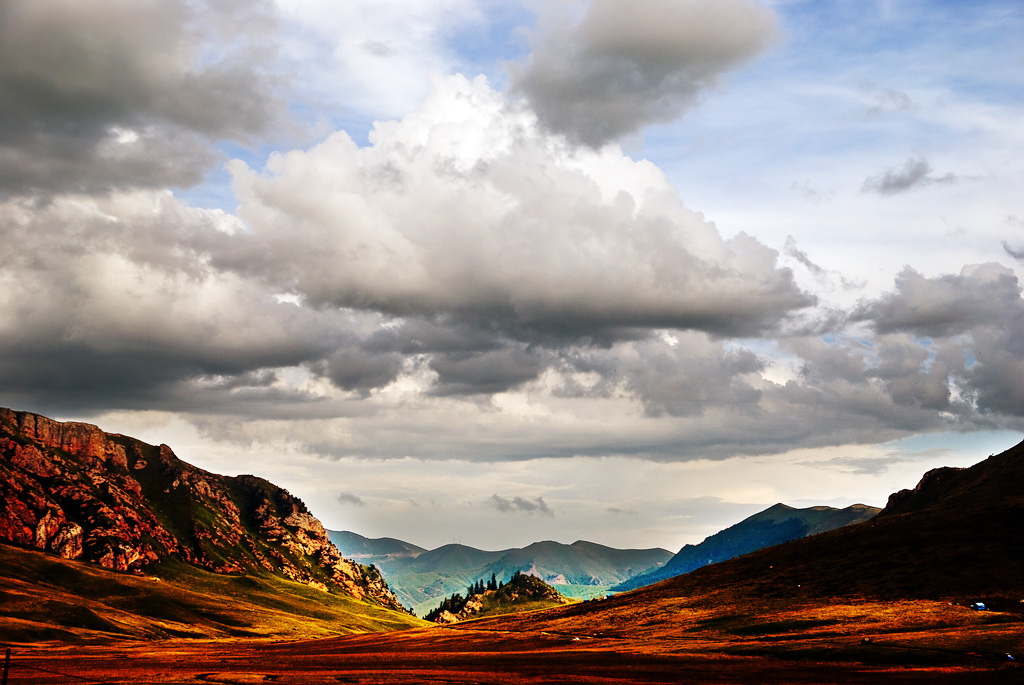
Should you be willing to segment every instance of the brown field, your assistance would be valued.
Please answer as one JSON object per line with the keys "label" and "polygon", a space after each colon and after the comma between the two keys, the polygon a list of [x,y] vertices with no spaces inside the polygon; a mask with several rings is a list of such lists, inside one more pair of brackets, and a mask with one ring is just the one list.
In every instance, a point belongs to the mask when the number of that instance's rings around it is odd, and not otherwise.
{"label": "brown field", "polygon": [[117,642],[104,645],[29,644],[13,646],[9,685],[21,683],[552,683],[977,683],[1024,682],[1024,666],[1005,655],[1024,655],[1024,617],[1014,611],[978,612],[947,602],[926,601],[758,602],[705,606],[696,598],[676,597],[637,609],[617,600],[587,603],[539,613],[511,615],[441,627],[290,642],[250,640]]}

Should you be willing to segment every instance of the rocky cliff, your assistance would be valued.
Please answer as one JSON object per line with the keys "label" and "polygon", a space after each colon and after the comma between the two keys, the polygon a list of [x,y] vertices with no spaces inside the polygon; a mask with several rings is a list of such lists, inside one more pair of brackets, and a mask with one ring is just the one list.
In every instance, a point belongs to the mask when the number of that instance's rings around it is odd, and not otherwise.
{"label": "rocky cliff", "polygon": [[228,574],[271,573],[327,591],[340,591],[395,610],[403,608],[375,568],[362,566],[345,559],[328,539],[326,530],[298,498],[262,479],[249,475],[228,477],[210,473],[179,460],[167,445],[153,446],[123,435],[109,434],[90,424],[55,421],[35,414],[0,408],[0,542],[48,551],[68,559],[79,559],[120,571],[139,571],[157,562],[176,560],[214,572]]}

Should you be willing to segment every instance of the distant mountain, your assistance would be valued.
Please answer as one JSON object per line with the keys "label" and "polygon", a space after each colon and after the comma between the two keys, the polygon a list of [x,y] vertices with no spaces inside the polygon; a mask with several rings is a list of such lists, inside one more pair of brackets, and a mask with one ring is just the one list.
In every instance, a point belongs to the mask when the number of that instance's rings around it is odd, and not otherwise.
{"label": "distant mountain", "polygon": [[324,592],[338,593],[394,610],[403,609],[378,571],[346,560],[328,540],[326,530],[300,500],[278,486],[251,475],[229,477],[213,474],[179,460],[168,445],[153,446],[126,436],[106,433],[91,424],[55,421],[35,414],[0,408],[0,543],[45,551],[65,559],[85,561],[113,571],[147,573],[179,564],[219,574],[271,577],[298,582]]}
{"label": "distant mountain", "polygon": [[409,558],[414,558],[428,550],[394,538],[387,537],[371,539],[349,531],[337,531],[327,530],[328,538],[339,550],[347,558],[366,564],[373,564],[380,568],[392,561]]}
{"label": "distant mountain", "polygon": [[968,468],[941,468],[927,472],[915,488],[894,493],[881,513],[865,523],[851,525],[755,552],[738,559],[709,566],[634,593],[637,601],[647,596],[736,589],[762,597],[851,597],[978,600],[1019,613],[1024,590],[1024,545],[1021,541],[1021,524],[1024,520],[1024,442]]}
{"label": "distant mountain", "polygon": [[707,538],[697,545],[686,545],[664,565],[650,572],[635,576],[615,586],[613,590],[624,591],[648,585],[689,572],[707,565],[740,556],[761,549],[870,519],[880,512],[879,508],[858,504],[843,509],[821,506],[798,509],[779,503]]}
{"label": "distant mountain", "polygon": [[385,575],[389,584],[401,601],[421,614],[437,606],[441,599],[456,592],[463,592],[467,586],[480,578],[488,578],[493,574],[500,578],[510,578],[516,571],[543,579],[557,588],[561,594],[572,597],[586,597],[603,594],[610,587],[634,575],[659,566],[672,557],[671,553],[663,549],[617,549],[585,541],[578,541],[570,545],[549,541],[534,543],[526,547],[494,551],[486,551],[458,544],[450,544],[427,551],[414,545],[388,538],[368,539],[354,533],[329,531],[329,535],[344,555],[375,566]]}
{"label": "distant mountain", "polygon": [[[1024,544],[1021,537],[1024,505],[1024,442],[966,469],[939,469],[926,473],[916,487],[893,494],[883,512],[869,520],[759,550],[600,601],[583,602],[544,611],[494,617],[464,626],[466,637],[515,635],[578,636],[589,660],[599,657],[602,642],[623,651],[631,644],[649,660],[666,659],[681,678],[699,682],[930,682],[1019,682],[1024,618]],[[746,667],[726,654],[758,667],[757,673],[743,671]],[[689,662],[675,658],[689,649],[694,658]],[[973,603],[985,604],[987,611],[971,611]],[[705,674],[696,672],[702,662],[711,666]],[[486,654],[488,644],[474,643],[476,649]],[[648,680],[669,682],[668,674]]]}

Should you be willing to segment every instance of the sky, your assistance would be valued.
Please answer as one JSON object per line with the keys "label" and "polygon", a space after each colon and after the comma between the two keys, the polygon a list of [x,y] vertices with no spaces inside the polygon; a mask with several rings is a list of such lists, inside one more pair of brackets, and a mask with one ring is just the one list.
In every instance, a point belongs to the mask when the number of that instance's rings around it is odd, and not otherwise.
{"label": "sky", "polygon": [[433,547],[453,542],[494,550],[548,540],[676,550],[772,505],[878,505],[935,466],[968,466],[1024,438],[1024,6],[1016,0],[764,0],[347,0],[5,0],[0,6],[0,404],[169,445],[186,461],[221,474],[255,473],[299,495],[327,527]]}

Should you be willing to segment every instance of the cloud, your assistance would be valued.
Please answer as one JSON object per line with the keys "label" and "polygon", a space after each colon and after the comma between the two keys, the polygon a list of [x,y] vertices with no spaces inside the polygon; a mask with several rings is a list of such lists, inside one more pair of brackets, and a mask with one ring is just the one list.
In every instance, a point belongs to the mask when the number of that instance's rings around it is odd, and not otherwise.
{"label": "cloud", "polygon": [[908,267],[898,275],[893,292],[861,305],[853,314],[854,320],[868,320],[878,332],[909,331],[922,336],[945,337],[963,334],[974,328],[1014,319],[1016,311],[1021,307],[1019,280],[1013,271],[999,264],[967,265],[959,273],[929,278]]}
{"label": "cloud", "polygon": [[387,385],[398,377],[403,365],[403,357],[396,353],[374,354],[358,348],[341,348],[317,366],[318,371],[332,381],[337,387],[347,390],[364,390]]}
{"label": "cloud", "polygon": [[237,228],[237,221],[217,211],[192,209],[165,193],[142,191],[105,197],[61,196],[42,207],[26,201],[0,202],[0,243],[19,247],[5,255],[0,273],[0,381],[4,396],[39,407],[115,407],[194,406],[195,396],[205,396],[206,407],[238,401],[240,410],[254,394],[279,401],[300,396],[274,381],[274,374],[256,372],[300,365],[323,357],[345,339],[345,317],[283,303],[232,274],[213,270],[203,263],[202,244],[218,240]]}
{"label": "cloud", "polygon": [[1024,262],[1024,248],[1014,248],[1007,242],[1003,240],[1002,245],[1005,253],[1020,262]]}
{"label": "cloud", "polygon": [[349,492],[343,492],[338,493],[336,497],[337,502],[344,505],[350,505],[362,507],[365,506],[365,502],[359,497]]}
{"label": "cloud", "polygon": [[284,108],[267,67],[275,16],[263,3],[219,2],[180,3],[173,0],[133,3],[104,0],[82,3],[71,0],[7,0],[0,9],[0,197],[26,193],[65,191],[89,192],[131,187],[189,186],[200,181],[217,156],[208,145],[213,140],[249,141],[283,119]]}
{"label": "cloud", "polygon": [[868,177],[862,187],[862,192],[871,192],[883,195],[891,195],[901,193],[917,187],[935,184],[947,184],[959,182],[961,178],[951,173],[938,177],[933,175],[930,163],[924,157],[912,157],[907,159],[902,168],[898,169],[889,169],[884,172]]}
{"label": "cloud", "polygon": [[543,16],[540,30],[531,37],[532,51],[524,64],[511,66],[511,91],[525,96],[544,126],[577,142],[596,147],[637,131],[649,124],[670,122],[695,103],[703,92],[716,84],[722,75],[763,51],[776,37],[776,19],[770,10],[752,0],[651,0],[641,3],[624,3],[613,0],[590,0],[577,17],[563,5]]}
{"label": "cloud", "polygon": [[429,365],[438,375],[435,393],[441,395],[486,393],[490,394],[504,391],[530,380],[536,379],[549,363],[544,354],[532,353],[524,349],[513,348],[474,354],[454,354],[433,356]]}
{"label": "cloud", "polygon": [[[400,121],[379,124],[369,147],[359,148],[341,132],[312,149],[273,157],[262,175],[238,162],[232,165],[240,214],[250,230],[213,258],[213,264],[263,281],[276,290],[296,292],[308,306],[358,308],[446,326],[468,325],[495,336],[528,343],[548,339],[612,336],[631,328],[672,327],[751,335],[770,328],[814,300],[795,286],[790,271],[776,267],[777,253],[744,233],[725,241],[712,224],[682,206],[677,194],[651,164],[629,160],[618,151],[595,152],[569,147],[538,130],[534,116],[515,107],[481,79],[447,78],[421,108]],[[442,371],[458,375],[452,360]],[[491,349],[507,347],[497,339]]]}
{"label": "cloud", "polygon": [[[1024,302],[1019,279],[1013,271],[998,263],[965,266],[959,274],[928,278],[909,268],[899,275],[894,292],[862,305],[854,314],[854,318],[868,321],[880,333],[906,332],[934,339],[938,363],[956,377],[947,391],[954,389],[966,404],[985,415],[1024,416]],[[932,388],[931,393],[941,392],[943,388]]]}
{"label": "cloud", "polygon": [[554,513],[545,502],[542,497],[538,497],[532,500],[525,499],[521,497],[515,497],[510,500],[495,494],[484,503],[488,506],[493,508],[502,513],[516,513],[537,514],[549,517],[554,517]]}
{"label": "cloud", "polygon": [[867,83],[862,87],[872,103],[866,112],[872,115],[877,115],[890,112],[911,111],[918,109],[917,104],[905,93],[871,83]]}

